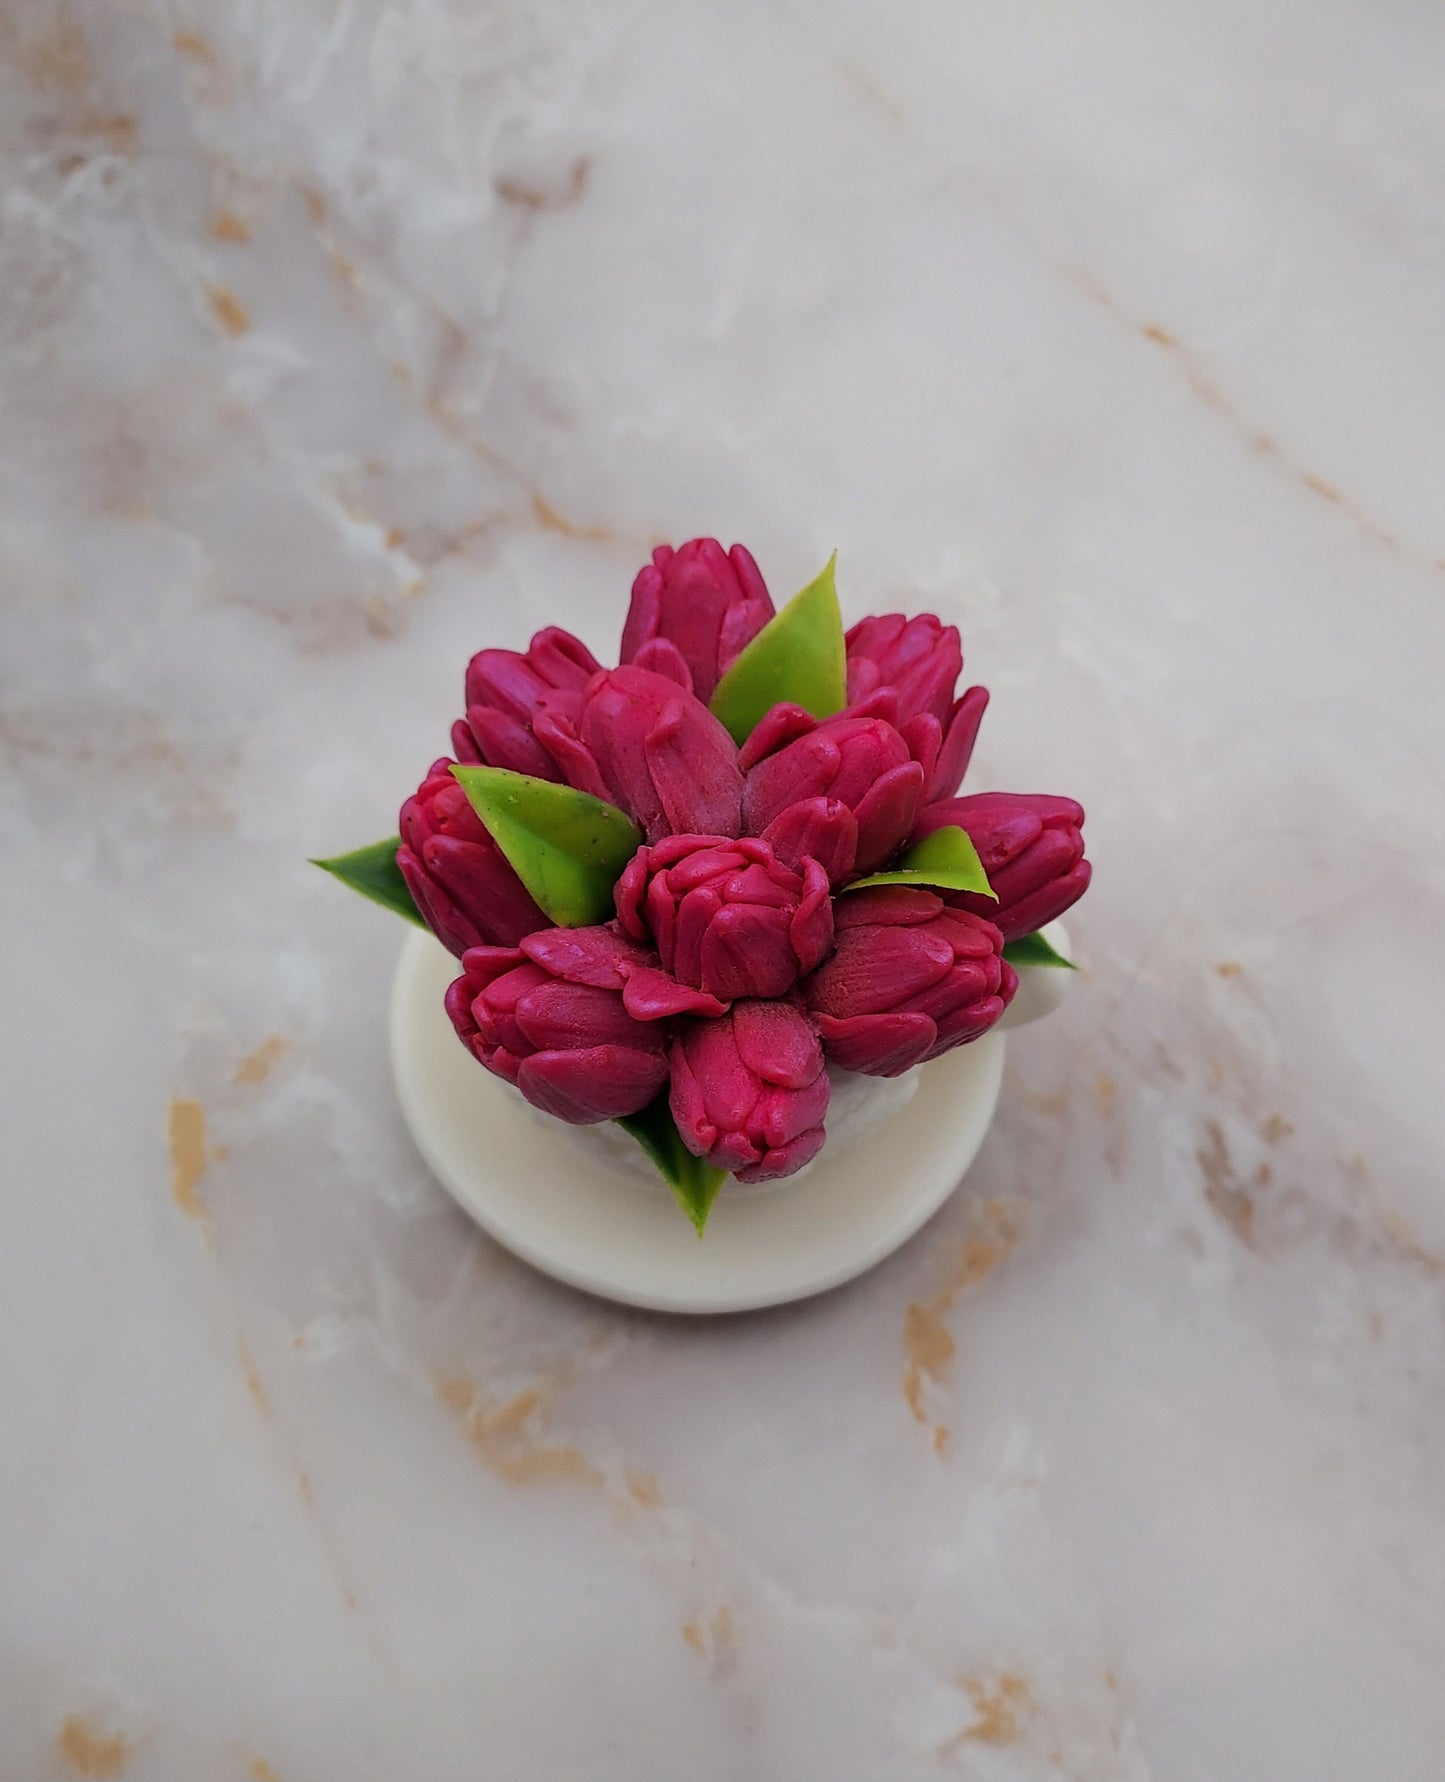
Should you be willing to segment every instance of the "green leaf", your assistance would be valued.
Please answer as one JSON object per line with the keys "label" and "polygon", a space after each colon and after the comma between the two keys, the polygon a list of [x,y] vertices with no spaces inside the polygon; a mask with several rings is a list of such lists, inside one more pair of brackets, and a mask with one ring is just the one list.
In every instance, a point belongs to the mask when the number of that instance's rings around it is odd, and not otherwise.
{"label": "green leaf", "polygon": [[741,747],[768,709],[781,702],[796,703],[818,719],[840,712],[846,704],[846,652],[841,614],[834,582],[836,551],[820,575],[797,595],[748,644],[718,683],[709,706]]}
{"label": "green leaf", "polygon": [[424,925],[395,859],[401,840],[394,836],[341,856],[310,861],[371,900],[403,916],[420,926]]}
{"label": "green leaf", "polygon": [[573,927],[602,923],[614,915],[613,886],[642,841],[642,834],[618,807],[567,786],[490,766],[453,765],[452,771],[473,807],[539,907],[558,925]]}
{"label": "green leaf", "polygon": [[845,887],[845,891],[885,885],[911,885],[974,892],[997,900],[973,843],[965,830],[954,824],[938,829],[900,857],[894,869],[857,879]]}
{"label": "green leaf", "polygon": [[727,1173],[705,1163],[688,1150],[678,1132],[670,1110],[668,1093],[666,1088],[648,1107],[637,1114],[620,1118],[615,1122],[633,1136],[656,1165],[701,1238],[711,1209]]}
{"label": "green leaf", "polygon": [[1056,950],[1041,931],[1036,931],[1006,943],[1003,949],[1003,957],[1016,967],[1056,967],[1074,970],[1078,969],[1075,963]]}

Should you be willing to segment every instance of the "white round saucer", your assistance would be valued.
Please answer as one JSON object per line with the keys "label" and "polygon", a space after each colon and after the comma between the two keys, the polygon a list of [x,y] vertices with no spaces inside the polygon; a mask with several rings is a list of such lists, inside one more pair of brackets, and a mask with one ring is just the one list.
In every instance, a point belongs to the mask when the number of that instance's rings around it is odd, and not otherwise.
{"label": "white round saucer", "polygon": [[[513,1088],[484,1069],[457,1040],[442,1002],[458,963],[427,933],[408,938],[398,963],[391,1003],[391,1056],[402,1111],[416,1144],[439,1181],[483,1228],[520,1258],[570,1285],[628,1304],[670,1312],[717,1313],[777,1305],[824,1291],[869,1269],[913,1235],[952,1193],[979,1149],[994,1111],[1003,1071],[1005,1038],[995,1031],[922,1067],[918,1091],[903,1109],[836,1153],[826,1147],[815,1165],[799,1179],[739,1193],[724,1185],[701,1240],[662,1182],[643,1182],[581,1152],[573,1133],[534,1114]],[[1034,978],[1066,979],[1057,969],[1022,972],[1017,1004]],[[1063,984],[1037,986],[1045,1014],[1063,993]],[[1056,926],[1049,936],[1064,951]],[[1026,1004],[1023,1019],[1038,1018]]]}

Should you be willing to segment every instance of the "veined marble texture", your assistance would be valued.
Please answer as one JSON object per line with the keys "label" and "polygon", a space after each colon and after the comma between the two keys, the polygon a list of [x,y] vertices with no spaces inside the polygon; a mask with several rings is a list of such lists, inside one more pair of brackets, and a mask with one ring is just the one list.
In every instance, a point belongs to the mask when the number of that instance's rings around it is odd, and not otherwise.
{"label": "veined marble texture", "polygon": [[[1445,1204],[1440,1090],[1445,612],[1445,15],[1418,0],[976,5],[967,0],[6,0],[0,7],[0,687],[5,1209],[0,1255],[0,1771],[8,1782],[922,1782],[1437,1782],[1445,1762]],[[447,735],[468,653],[560,621],[608,654],[647,549],[703,531],[749,543],[781,599],[837,549],[846,610],[933,609],[962,625],[971,673],[995,692],[969,786],[1072,792],[1087,805],[1096,886],[1070,923],[1087,971],[1059,1018],[1013,1037],[1000,1117],[962,1190],[918,1238],[870,1276],[818,1302],[733,1320],[673,1321],[592,1303],[530,1273],[469,1226],[419,1164],[390,1093],[383,1012],[398,928],[305,863],[380,835]]]}

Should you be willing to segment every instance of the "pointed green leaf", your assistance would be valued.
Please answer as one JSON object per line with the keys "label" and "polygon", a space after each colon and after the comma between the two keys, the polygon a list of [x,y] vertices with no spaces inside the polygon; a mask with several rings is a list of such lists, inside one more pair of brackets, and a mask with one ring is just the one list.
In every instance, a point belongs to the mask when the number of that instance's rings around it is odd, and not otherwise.
{"label": "pointed green leaf", "polygon": [[644,837],[619,808],[568,786],[489,766],[454,765],[452,771],[473,807],[540,908],[558,925],[573,927],[602,923],[614,915],[613,886]]}
{"label": "pointed green leaf", "polygon": [[395,858],[401,841],[394,836],[344,855],[327,859],[315,859],[310,862],[331,874],[364,896],[420,925],[424,926]]}
{"label": "pointed green leaf", "polygon": [[1016,967],[1056,967],[1074,970],[1078,969],[1074,962],[1063,955],[1049,942],[1042,931],[1036,931],[1006,943],[1003,949],[1003,957]]}
{"label": "pointed green leaf", "polygon": [[618,1119],[616,1123],[632,1135],[658,1168],[701,1238],[711,1209],[727,1173],[707,1164],[689,1151],[678,1132],[670,1110],[668,1094],[665,1089],[648,1107],[637,1114]]}
{"label": "pointed green leaf", "polygon": [[974,892],[997,900],[970,836],[961,827],[950,825],[938,829],[899,858],[894,869],[857,879],[845,887],[845,891],[885,885],[911,885]]}
{"label": "pointed green leaf", "polygon": [[741,747],[768,709],[784,701],[797,704],[819,719],[841,712],[846,703],[846,652],[841,614],[834,582],[836,551],[820,575],[783,607],[749,643],[720,680],[709,706]]}

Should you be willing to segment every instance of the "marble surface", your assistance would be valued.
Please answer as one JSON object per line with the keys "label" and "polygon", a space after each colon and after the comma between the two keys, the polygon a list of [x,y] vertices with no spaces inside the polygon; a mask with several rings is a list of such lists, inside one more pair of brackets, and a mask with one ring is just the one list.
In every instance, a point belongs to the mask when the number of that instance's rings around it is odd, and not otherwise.
{"label": "marble surface", "polygon": [[[1445,398],[1445,18],[1420,0],[1112,0],[1107,4],[748,0],[12,0],[0,10],[0,683],[5,1219],[0,1255],[0,1773],[156,1782],[903,1782],[956,1775],[984,1782],[1434,1782],[1445,1750],[1445,1251],[1440,1060]],[[560,619],[605,651],[650,544],[705,531],[748,542],[783,595],[837,547],[846,607],[931,607],[957,620],[994,700],[970,783],[1073,792],[1087,805],[1097,884],[1072,926],[1088,976],[1057,1021],[1014,1038],[1000,1118],[960,1194],[907,1249],[854,1287],[782,1313],[692,1324],[621,1312],[540,1280],[476,1233],[428,1178],[402,1131],[388,1080],[383,1007],[399,935],[305,861],[375,837],[445,737],[467,652]]]}

